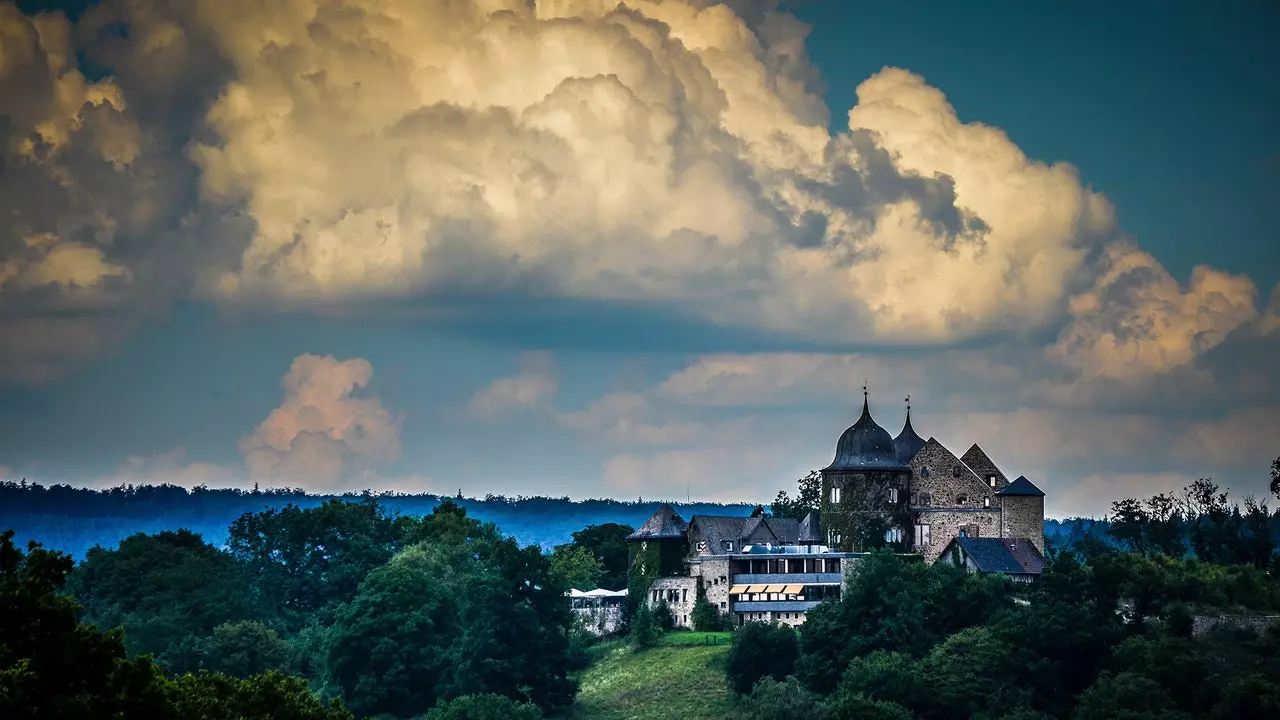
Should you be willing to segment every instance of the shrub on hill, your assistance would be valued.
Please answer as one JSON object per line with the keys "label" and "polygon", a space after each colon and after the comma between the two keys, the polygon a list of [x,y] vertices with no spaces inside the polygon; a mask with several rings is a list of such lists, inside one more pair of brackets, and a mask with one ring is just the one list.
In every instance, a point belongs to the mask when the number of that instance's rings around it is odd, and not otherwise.
{"label": "shrub on hill", "polygon": [[758,682],[765,678],[782,681],[792,673],[799,651],[795,631],[786,625],[768,625],[761,623],[748,623],[734,633],[726,669],[728,680],[732,689],[739,695],[745,695],[751,692]]}

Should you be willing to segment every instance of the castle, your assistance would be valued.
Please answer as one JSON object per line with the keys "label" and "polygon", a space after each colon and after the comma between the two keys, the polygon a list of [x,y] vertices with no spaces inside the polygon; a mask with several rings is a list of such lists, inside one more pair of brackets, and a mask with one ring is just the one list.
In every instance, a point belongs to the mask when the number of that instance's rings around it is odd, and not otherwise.
{"label": "castle", "polygon": [[664,505],[627,539],[631,544],[633,589],[647,588],[644,603],[667,603],[678,626],[690,627],[693,607],[700,594],[739,624],[756,621],[801,625],[807,612],[825,598],[840,596],[849,569],[873,547],[886,546],[920,557],[924,562],[950,561],[973,572],[1000,573],[1017,582],[1033,582],[1044,568],[1044,493],[1024,477],[1010,480],[976,443],[959,457],[935,439],[922,439],[912,427],[909,403],[904,427],[895,439],[872,419],[865,387],[862,414],[838,439],[834,460],[821,471],[821,505],[800,519],[764,516],[742,517],[693,515],[687,523],[668,505]]}

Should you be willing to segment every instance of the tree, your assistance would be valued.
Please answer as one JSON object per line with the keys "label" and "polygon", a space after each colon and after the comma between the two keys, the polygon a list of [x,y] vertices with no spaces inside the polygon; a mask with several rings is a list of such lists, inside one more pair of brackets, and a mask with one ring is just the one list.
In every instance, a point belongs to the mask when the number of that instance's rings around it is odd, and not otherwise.
{"label": "tree", "polygon": [[232,556],[248,565],[257,593],[274,612],[296,626],[305,624],[307,615],[325,607],[334,607],[350,599],[369,571],[386,563],[396,550],[396,526],[373,498],[365,497],[358,501],[328,500],[318,507],[303,509],[293,505],[243,515],[229,526],[228,545]]}
{"label": "tree", "polygon": [[1112,511],[1108,519],[1111,524],[1108,530],[1109,534],[1132,550],[1142,553],[1147,551],[1147,539],[1151,518],[1143,504],[1138,500],[1130,498],[1112,502]]}
{"label": "tree", "polygon": [[285,665],[288,646],[274,630],[257,621],[238,621],[223,624],[215,628],[211,636],[202,643],[204,666],[209,669],[236,678],[245,678],[275,670],[280,671]]}
{"label": "tree", "polygon": [[170,682],[148,657],[129,660],[119,630],[106,632],[76,620],[77,604],[60,591],[72,566],[71,557],[30,544],[25,554],[12,543],[12,530],[0,535],[0,666],[0,717],[66,720],[85,718],[152,718],[159,720],[353,720],[338,700],[325,705],[312,694],[303,679],[270,673],[239,681],[209,672],[185,675]]}
{"label": "tree", "polygon": [[694,630],[701,632],[714,632],[726,629],[727,620],[722,612],[708,601],[704,592],[699,593],[690,617]]}
{"label": "tree", "polygon": [[770,677],[765,677],[757,683],[748,701],[744,703],[743,720],[828,720],[829,714],[820,696],[806,689],[793,677],[788,677],[785,681],[779,682]]}
{"label": "tree", "polygon": [[567,677],[570,612],[563,585],[553,578],[547,560],[536,547],[519,548],[513,540],[472,540],[452,545],[441,542],[422,543],[403,550],[386,565],[371,572],[352,601],[339,609],[330,635],[329,676],[355,711],[367,715],[389,713],[405,717],[421,714],[443,701],[463,695],[494,693],[550,709],[570,702],[574,689]]}
{"label": "tree", "polygon": [[739,695],[749,694],[759,681],[767,677],[781,681],[792,673],[799,652],[795,631],[784,625],[766,625],[762,623],[748,623],[734,633],[726,667],[726,673],[732,690]]}
{"label": "tree", "polygon": [[1270,491],[1280,499],[1280,457],[1277,457],[1273,462],[1270,469],[1270,474],[1271,478],[1270,483]]}
{"label": "tree", "polygon": [[785,490],[779,491],[771,507],[771,514],[776,517],[786,517],[801,519],[811,511],[819,509],[821,502],[821,473],[816,470],[797,480],[797,495],[795,499],[791,498]]}
{"label": "tree", "polygon": [[172,714],[168,716],[174,720],[278,720],[285,718],[292,720],[355,720],[350,712],[336,699],[326,703],[315,697],[304,679],[271,672],[239,680],[220,674],[202,672],[183,676],[169,683],[173,700]]}
{"label": "tree", "polygon": [[572,534],[573,545],[584,548],[592,552],[600,563],[601,571],[599,582],[600,586],[612,590],[619,590],[626,587],[629,562],[629,549],[626,537],[635,532],[635,527],[614,522],[588,526]]}
{"label": "tree", "polygon": [[586,591],[598,588],[602,570],[598,559],[589,549],[574,545],[562,545],[555,548],[550,559],[550,570],[561,582],[566,587]]}
{"label": "tree", "polygon": [[244,569],[234,558],[205,542],[200,535],[184,529],[151,535],[139,533],[124,539],[116,549],[92,548],[71,576],[67,587],[83,606],[85,619],[104,627],[123,626],[126,645],[132,654],[151,654],[174,673],[199,669],[199,644],[221,623],[258,617],[261,611],[252,604],[253,593]]}
{"label": "tree", "polygon": [[442,702],[423,716],[422,720],[539,720],[544,716],[537,706],[526,703],[520,703],[496,694],[466,695]]}
{"label": "tree", "polygon": [[1178,710],[1164,688],[1149,678],[1133,673],[1124,672],[1117,675],[1104,674],[1082,695],[1074,717],[1081,720],[1190,720],[1190,716]]}
{"label": "tree", "polygon": [[630,622],[630,638],[633,645],[641,649],[649,648],[655,646],[662,633],[662,627],[649,605],[641,602]]}

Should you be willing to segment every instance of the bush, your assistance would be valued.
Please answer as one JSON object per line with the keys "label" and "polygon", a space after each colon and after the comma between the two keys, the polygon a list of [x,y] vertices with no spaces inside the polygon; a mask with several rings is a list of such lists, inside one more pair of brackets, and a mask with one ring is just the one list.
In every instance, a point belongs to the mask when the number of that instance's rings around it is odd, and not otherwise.
{"label": "bush", "polygon": [[674,615],[666,601],[660,602],[654,613],[654,615],[663,632],[671,632],[675,627],[675,620]]}
{"label": "bush", "polygon": [[632,644],[639,648],[649,648],[656,644],[662,633],[662,630],[653,612],[646,603],[641,603],[630,623],[630,637]]}
{"label": "bush", "polygon": [[727,663],[726,675],[734,692],[742,696],[750,693],[759,681],[768,676],[780,682],[792,673],[799,651],[796,634],[790,627],[779,625],[767,625],[760,623],[750,623],[735,631]]}
{"label": "bush", "polygon": [[728,618],[706,599],[705,595],[700,595],[696,602],[691,614],[691,621],[695,631],[704,632],[713,632],[728,629]]}
{"label": "bush", "polygon": [[494,694],[466,695],[442,702],[423,716],[423,720],[540,720],[542,714],[537,706],[526,703],[518,703],[508,698]]}
{"label": "bush", "polygon": [[827,720],[829,715],[820,695],[805,689],[793,676],[780,683],[769,676],[757,683],[741,715],[743,720]]}

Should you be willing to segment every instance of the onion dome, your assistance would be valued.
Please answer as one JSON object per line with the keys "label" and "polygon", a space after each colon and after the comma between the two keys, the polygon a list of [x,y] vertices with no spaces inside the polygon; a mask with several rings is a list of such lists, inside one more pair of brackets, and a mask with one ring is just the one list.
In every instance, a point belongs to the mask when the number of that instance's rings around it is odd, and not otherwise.
{"label": "onion dome", "polygon": [[897,460],[905,465],[926,445],[926,441],[915,432],[912,426],[910,416],[910,405],[908,400],[905,425],[902,430],[894,440]]}
{"label": "onion dome", "polygon": [[867,396],[864,388],[864,404],[861,415],[857,421],[843,433],[838,442],[834,460],[823,472],[884,470],[893,471],[905,470],[905,466],[899,461],[893,438],[873,420],[869,411]]}

